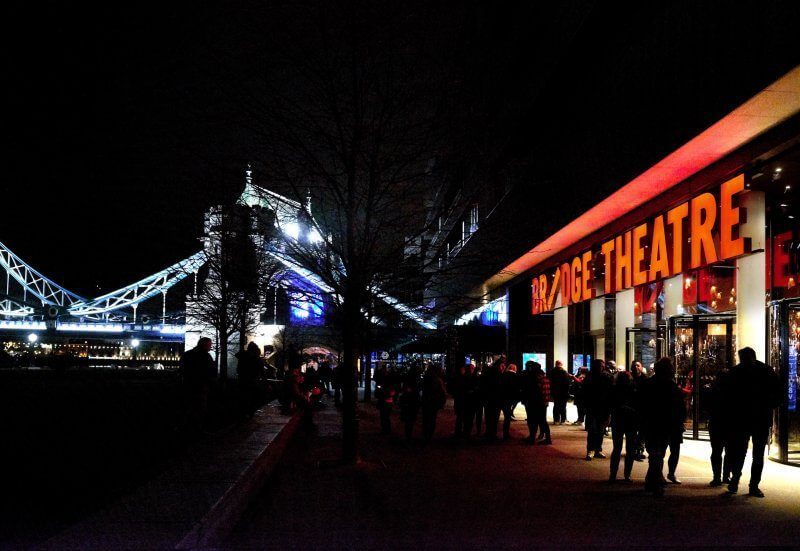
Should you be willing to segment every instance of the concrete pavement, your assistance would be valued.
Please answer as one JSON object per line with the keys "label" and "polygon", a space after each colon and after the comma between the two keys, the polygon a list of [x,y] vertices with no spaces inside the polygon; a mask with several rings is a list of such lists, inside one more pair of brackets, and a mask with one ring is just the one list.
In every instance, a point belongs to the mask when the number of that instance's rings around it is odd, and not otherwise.
{"label": "concrete pavement", "polygon": [[[298,432],[270,486],[257,499],[222,547],[231,549],[332,547],[337,548],[469,548],[599,546],[712,546],[725,545],[798,546],[800,538],[800,469],[767,461],[762,487],[767,497],[763,500],[742,495],[728,496],[720,489],[706,486],[711,477],[707,457],[710,450],[707,442],[686,442],[678,470],[682,486],[669,486],[661,499],[642,491],[646,463],[635,463],[632,484],[608,484],[608,459],[585,462],[585,432],[578,426],[553,426],[554,446],[526,446],[520,441],[527,433],[524,408],[518,407],[510,441],[488,444],[483,442],[457,443],[450,438],[454,421],[451,404],[440,416],[436,440],[425,447],[418,439],[409,444],[397,436],[380,436],[375,406],[361,406],[362,462],[355,466],[336,466],[340,443],[338,413],[332,408],[316,414],[319,430],[315,433]],[[395,434],[402,432],[395,412],[393,419]],[[611,442],[607,438],[604,450],[610,454]],[[741,483],[746,491],[747,474]]]}

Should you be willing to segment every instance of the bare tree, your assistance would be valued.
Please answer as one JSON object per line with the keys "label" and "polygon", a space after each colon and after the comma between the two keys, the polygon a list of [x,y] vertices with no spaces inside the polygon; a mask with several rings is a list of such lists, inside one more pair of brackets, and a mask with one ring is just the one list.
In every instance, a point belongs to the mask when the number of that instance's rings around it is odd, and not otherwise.
{"label": "bare tree", "polygon": [[[341,329],[343,358],[338,371],[343,391],[343,457],[348,462],[357,457],[356,385],[356,363],[362,352],[362,339],[373,300],[392,303],[389,294],[403,286],[403,280],[417,273],[403,265],[406,249],[434,223],[428,211],[440,183],[435,164],[441,147],[449,84],[440,55],[448,50],[441,29],[432,28],[443,19],[421,5],[412,10],[378,8],[367,3],[349,2],[324,3],[276,8],[280,27],[264,30],[275,41],[275,54],[264,76],[241,88],[241,106],[248,110],[249,129],[257,139],[255,153],[270,187],[302,201],[309,189],[315,201],[312,218],[310,208],[301,213],[300,229],[281,227],[290,237],[283,251],[286,258],[316,276],[334,300],[336,325]],[[406,318],[420,313],[408,311]]]}
{"label": "bare tree", "polygon": [[258,325],[266,291],[269,286],[278,284],[282,270],[276,261],[262,252],[265,247],[273,238],[272,218],[259,210],[241,205],[213,208],[207,215],[204,250],[206,254],[206,260],[196,292],[187,300],[186,309],[187,320],[200,325],[213,328],[216,333],[218,364],[222,381],[227,378],[229,344],[232,338],[238,335],[238,345],[240,350],[244,349],[246,336]]}

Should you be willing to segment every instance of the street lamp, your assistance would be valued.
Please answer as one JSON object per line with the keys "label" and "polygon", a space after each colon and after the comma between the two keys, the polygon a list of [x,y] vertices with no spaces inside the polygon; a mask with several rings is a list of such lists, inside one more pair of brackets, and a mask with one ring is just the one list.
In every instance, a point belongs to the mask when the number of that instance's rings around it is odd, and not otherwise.
{"label": "street lamp", "polygon": [[131,340],[132,356],[132,367],[136,367],[138,362],[136,361],[138,360],[137,355],[137,349],[140,344],[140,340],[135,338]]}

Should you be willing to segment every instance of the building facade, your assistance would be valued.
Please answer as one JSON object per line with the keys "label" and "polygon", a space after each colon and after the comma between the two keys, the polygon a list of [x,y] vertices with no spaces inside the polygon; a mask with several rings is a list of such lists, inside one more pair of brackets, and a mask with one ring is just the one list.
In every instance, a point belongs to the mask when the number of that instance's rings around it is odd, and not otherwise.
{"label": "building facade", "polygon": [[800,196],[800,68],[795,69],[550,237],[483,283],[491,299],[506,301],[508,353],[516,362],[535,354],[549,366],[559,359],[574,373],[595,358],[615,361],[619,369],[635,360],[650,369],[658,357],[671,356],[676,363],[679,384],[691,394],[687,409],[690,435],[699,439],[707,435],[708,395],[714,377],[737,362],[736,351],[746,346],[755,349],[758,358],[777,368],[782,380],[782,400],[769,453],[780,461],[800,463],[800,418],[797,411],[797,356],[800,349]]}

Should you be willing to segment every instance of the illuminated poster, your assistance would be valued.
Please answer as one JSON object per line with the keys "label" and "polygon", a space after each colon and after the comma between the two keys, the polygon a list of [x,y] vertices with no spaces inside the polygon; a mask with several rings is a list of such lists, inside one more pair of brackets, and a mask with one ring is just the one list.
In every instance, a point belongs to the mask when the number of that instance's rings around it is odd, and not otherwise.
{"label": "illuminated poster", "polygon": [[542,367],[544,369],[546,365],[546,353],[532,353],[522,353],[522,363],[524,367],[528,361],[538,362]]}
{"label": "illuminated poster", "polygon": [[788,369],[788,386],[787,394],[788,410],[792,412],[796,411],[797,391],[798,384],[797,373],[797,347],[793,346],[789,346]]}

